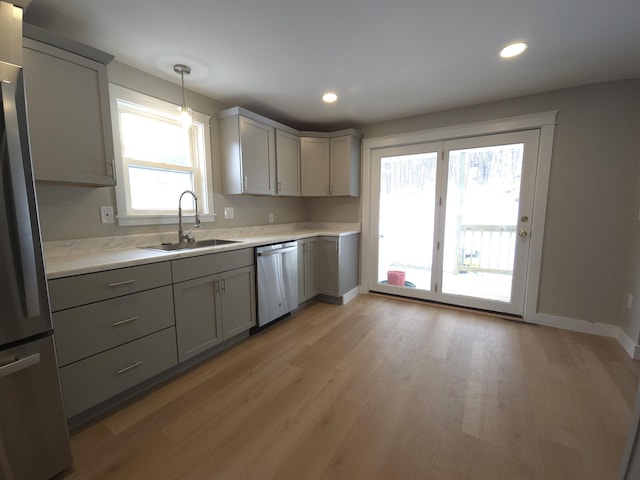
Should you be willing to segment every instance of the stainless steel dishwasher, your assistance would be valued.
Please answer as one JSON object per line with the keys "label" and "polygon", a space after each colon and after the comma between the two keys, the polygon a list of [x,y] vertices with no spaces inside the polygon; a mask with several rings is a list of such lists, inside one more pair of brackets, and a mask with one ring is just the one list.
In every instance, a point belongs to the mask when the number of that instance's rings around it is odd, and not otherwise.
{"label": "stainless steel dishwasher", "polygon": [[258,307],[258,327],[262,327],[271,322],[289,313],[297,307],[298,295],[298,283],[297,279],[298,265],[297,254],[298,256],[297,241],[256,248]]}

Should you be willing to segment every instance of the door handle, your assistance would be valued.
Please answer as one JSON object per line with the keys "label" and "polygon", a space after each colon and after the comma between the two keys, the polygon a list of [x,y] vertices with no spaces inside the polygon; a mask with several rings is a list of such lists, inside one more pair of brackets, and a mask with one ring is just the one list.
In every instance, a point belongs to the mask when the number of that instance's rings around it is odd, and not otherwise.
{"label": "door handle", "polygon": [[24,164],[26,152],[22,148],[22,142],[27,132],[26,125],[21,124],[18,114],[18,92],[15,84],[4,81],[0,83],[0,98],[5,118],[3,119],[6,125],[6,138],[13,193],[13,205],[18,242],[20,276],[22,284],[23,308],[27,318],[33,318],[40,315],[40,300],[38,286],[38,274],[36,270],[36,254],[32,229],[27,182],[32,180],[25,178]]}
{"label": "door handle", "polygon": [[263,252],[259,252],[258,251],[257,256],[264,256],[262,257],[276,255],[280,254],[287,253],[297,250],[299,248],[296,246],[292,247],[290,247],[278,249],[270,250]]}
{"label": "door handle", "polygon": [[40,362],[41,358],[40,353],[36,353],[24,358],[15,358],[15,360],[7,364],[0,367],[0,378],[5,377],[18,372],[27,368]]}

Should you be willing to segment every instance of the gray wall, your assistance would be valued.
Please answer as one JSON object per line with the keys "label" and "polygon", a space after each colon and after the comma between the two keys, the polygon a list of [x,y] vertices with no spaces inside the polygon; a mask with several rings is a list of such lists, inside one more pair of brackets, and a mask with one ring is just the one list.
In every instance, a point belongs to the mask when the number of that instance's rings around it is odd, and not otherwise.
{"label": "gray wall", "polygon": [[[621,326],[637,344],[640,344],[640,170],[636,176],[636,200],[634,204],[634,209],[630,220],[631,230],[629,254],[627,262],[627,272],[624,292],[625,296],[625,305],[622,309],[621,322]],[[636,102],[637,122],[637,126],[635,134],[635,148],[634,153],[637,160],[640,160],[640,106]],[[633,296],[632,309],[626,309],[626,293],[631,293]],[[640,456],[636,459],[640,461]]]}
{"label": "gray wall", "polygon": [[[37,191],[42,233],[44,241],[105,236],[113,236],[155,232],[174,231],[175,227],[166,225],[152,226],[121,227],[116,224],[100,224],[99,206],[115,206],[115,189],[110,187],[98,188],[37,183]],[[305,199],[299,198],[239,196],[227,196],[222,194],[221,182],[222,178],[219,145],[217,139],[218,129],[214,119],[212,131],[212,152],[215,212],[217,215],[215,223],[204,223],[202,228],[216,228],[268,224],[269,213],[274,213],[275,224],[306,221]],[[179,103],[181,99],[180,85],[165,81],[115,61],[109,65],[108,73],[110,82],[168,101]],[[187,90],[187,103],[195,110],[212,115],[228,106],[209,98]],[[223,207],[234,207],[234,220],[224,220]]]}
{"label": "gray wall", "polygon": [[[636,341],[640,336],[640,175],[637,153],[640,149],[640,79],[574,88],[359,127],[365,138],[389,135],[559,109],[552,161],[538,311],[548,314],[619,325]],[[204,228],[267,224],[269,211],[274,213],[276,223],[308,221],[360,221],[360,200],[349,198],[325,198],[313,199],[221,195],[221,167],[215,122],[212,131],[216,222]],[[44,240],[110,236],[173,230],[172,226],[126,227],[100,224],[99,205],[115,205],[114,188],[91,188],[38,184],[37,189]],[[180,101],[180,87],[114,61],[109,67],[110,81],[169,101]],[[188,103],[196,110],[212,115],[228,106],[193,92],[187,92]],[[234,207],[236,219],[223,220],[223,207]],[[626,292],[634,293],[635,301],[632,311],[625,309]]]}
{"label": "gray wall", "polygon": [[[640,100],[640,78],[562,90],[367,126],[360,129],[367,138],[554,110],[559,110],[554,140],[538,308],[541,313],[617,325],[621,324],[627,285],[640,291],[638,236],[638,143]],[[632,321],[625,316],[623,327],[629,335]],[[637,265],[629,270],[630,254]],[[635,320],[634,332],[640,328]],[[628,252],[634,240],[633,253]]]}

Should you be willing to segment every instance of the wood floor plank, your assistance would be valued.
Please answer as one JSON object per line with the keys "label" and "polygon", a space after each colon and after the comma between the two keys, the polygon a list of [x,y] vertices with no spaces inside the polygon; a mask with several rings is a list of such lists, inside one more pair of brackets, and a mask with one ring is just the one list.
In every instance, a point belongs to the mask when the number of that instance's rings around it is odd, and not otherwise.
{"label": "wood floor plank", "polygon": [[640,363],[629,359],[617,343],[609,339],[508,321],[499,318],[381,296],[361,295],[345,306],[316,303],[185,373],[72,435],[74,469],[64,479],[186,479],[309,480],[360,479],[601,480],[614,479],[622,453],[640,373]]}

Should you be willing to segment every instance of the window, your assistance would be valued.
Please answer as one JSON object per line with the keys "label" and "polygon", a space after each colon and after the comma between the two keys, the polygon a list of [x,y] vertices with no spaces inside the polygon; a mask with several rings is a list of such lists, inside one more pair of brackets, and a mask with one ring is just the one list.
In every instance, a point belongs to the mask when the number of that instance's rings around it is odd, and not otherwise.
{"label": "window", "polygon": [[[203,221],[214,221],[210,149],[210,117],[193,111],[193,125],[188,129],[182,128],[178,121],[178,110],[176,105],[112,84],[110,91],[117,174],[116,199],[118,210],[118,221],[120,225],[133,225],[177,223],[178,200],[182,191],[191,190],[198,196],[198,211]],[[195,214],[195,207],[192,196],[188,195],[183,198],[182,207],[184,215]]]}

